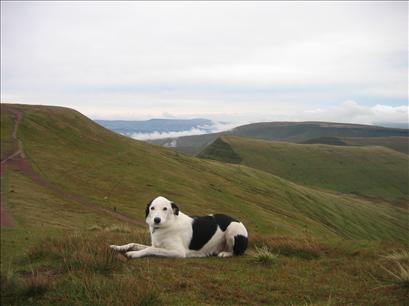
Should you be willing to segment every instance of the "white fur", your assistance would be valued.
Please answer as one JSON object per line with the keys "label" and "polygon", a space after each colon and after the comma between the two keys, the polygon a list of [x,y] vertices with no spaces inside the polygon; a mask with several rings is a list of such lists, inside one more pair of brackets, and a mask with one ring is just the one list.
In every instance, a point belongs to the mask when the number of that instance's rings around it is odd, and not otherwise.
{"label": "white fur", "polygon": [[[176,257],[182,258],[189,257],[204,257],[212,255],[217,255],[220,257],[228,257],[233,256],[234,236],[241,235],[247,237],[248,233],[243,224],[239,222],[231,222],[224,232],[218,227],[211,239],[199,250],[190,250],[189,246],[193,233],[192,226],[193,218],[181,212],[175,213],[176,212],[172,207],[172,202],[163,197],[158,197],[151,202],[149,209],[149,213],[146,218],[146,222],[149,226],[151,237],[152,246],[148,246],[135,243],[131,243],[119,246],[115,245],[109,246],[113,249],[120,252],[125,252],[125,255],[130,258],[136,258],[153,255],[153,256]],[[160,223],[155,223],[155,218],[160,218]]]}

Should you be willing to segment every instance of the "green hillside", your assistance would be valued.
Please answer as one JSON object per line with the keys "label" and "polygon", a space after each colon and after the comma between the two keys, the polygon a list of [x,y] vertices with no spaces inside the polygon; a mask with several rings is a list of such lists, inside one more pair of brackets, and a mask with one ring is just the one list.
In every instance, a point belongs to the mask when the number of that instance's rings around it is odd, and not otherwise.
{"label": "green hillside", "polygon": [[388,137],[344,137],[340,139],[348,145],[353,146],[381,146],[389,148],[402,153],[409,154],[409,137],[390,136]]}
{"label": "green hillside", "polygon": [[[2,173],[2,203],[15,225],[1,229],[2,304],[56,304],[60,305],[133,304],[137,301],[150,305],[165,303],[189,305],[206,303],[213,304],[285,304],[326,303],[329,298],[340,303],[357,302],[366,303],[374,298],[380,303],[400,304],[404,294],[400,288],[376,292],[369,298],[361,293],[377,286],[382,278],[387,278],[387,273],[375,268],[380,254],[406,246],[407,212],[384,203],[376,203],[351,196],[339,195],[304,187],[263,171],[240,165],[228,164],[185,156],[169,149],[133,140],[108,131],[76,111],[66,108],[1,104],[2,159],[18,146],[12,135],[17,114],[21,114],[16,137],[21,141],[25,158],[15,158]],[[246,256],[224,262],[217,258],[180,260],[147,258],[124,263],[108,251],[106,245],[147,239],[143,223],[145,204],[159,194],[174,200],[185,213],[196,215],[217,212],[229,214],[243,221],[250,232],[251,248]],[[254,245],[267,247],[273,252],[280,253],[277,264],[265,267],[255,262]],[[352,269],[340,275],[333,272],[340,263]],[[298,293],[293,292],[294,282],[299,282]],[[357,279],[355,269],[361,270]],[[273,283],[277,290],[270,290]],[[218,288],[211,287],[217,282]]]}
{"label": "green hillside", "polygon": [[343,146],[380,146],[388,148],[402,153],[409,154],[409,137],[391,136],[386,137],[326,137],[322,137],[314,138],[307,140],[301,143],[310,144],[323,144]]}
{"label": "green hillside", "polygon": [[300,184],[347,193],[351,193],[376,198],[381,198],[406,204],[408,200],[408,181],[409,159],[407,155],[382,147],[367,146],[363,147],[355,147],[312,144],[296,144],[230,136],[224,136],[208,147],[199,155],[199,157],[231,162],[230,154],[225,157],[219,149],[221,142],[238,156],[235,160],[241,160],[241,164],[265,171]]}

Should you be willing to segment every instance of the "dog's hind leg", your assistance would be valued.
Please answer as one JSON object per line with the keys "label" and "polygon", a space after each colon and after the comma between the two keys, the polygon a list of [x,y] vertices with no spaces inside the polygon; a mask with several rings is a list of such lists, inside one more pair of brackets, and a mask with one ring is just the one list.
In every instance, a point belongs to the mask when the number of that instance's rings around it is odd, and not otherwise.
{"label": "dog's hind leg", "polygon": [[119,245],[110,245],[110,248],[116,251],[123,252],[133,251],[137,251],[142,250],[149,247],[149,246],[144,245],[135,243],[128,243],[130,244],[123,245],[117,246]]}
{"label": "dog's hind leg", "polygon": [[227,228],[225,232],[226,238],[226,249],[222,252],[217,255],[220,257],[229,257],[233,255],[242,255],[245,251],[247,247],[248,243],[248,234],[246,229],[242,223],[238,222],[232,222]]}
{"label": "dog's hind leg", "polygon": [[221,258],[229,257],[233,256],[233,252],[220,252],[218,255],[218,257],[223,257]]}

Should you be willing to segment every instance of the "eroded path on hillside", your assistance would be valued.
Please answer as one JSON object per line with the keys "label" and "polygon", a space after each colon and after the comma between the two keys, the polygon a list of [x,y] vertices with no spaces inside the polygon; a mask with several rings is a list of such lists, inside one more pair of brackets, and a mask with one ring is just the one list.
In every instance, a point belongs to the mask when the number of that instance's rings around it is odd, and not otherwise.
{"label": "eroded path on hillside", "polygon": [[[17,137],[17,132],[19,124],[21,120],[22,116],[21,112],[10,109],[10,110],[15,116],[15,123],[13,128],[12,139],[17,142],[17,147],[16,151],[12,153],[8,156],[5,159],[1,160],[0,171],[0,179],[3,180],[5,179],[5,175],[7,164],[11,163],[15,158],[25,158],[25,156],[22,149],[22,145],[21,141]],[[0,227],[11,227],[15,225],[15,221],[7,212],[5,206],[6,190],[1,190],[0,203]],[[3,181],[1,184],[2,188],[4,186]]]}
{"label": "eroded path on hillside", "polygon": [[[144,223],[125,215],[99,206],[91,202],[79,195],[74,194],[64,190],[60,187],[52,183],[44,178],[35,171],[27,159],[24,153],[22,141],[17,136],[18,128],[24,114],[20,111],[15,109],[9,108],[9,111],[15,115],[15,122],[12,137],[17,144],[17,150],[1,161],[0,175],[2,180],[4,179],[5,170],[7,166],[12,166],[20,171],[26,176],[39,185],[50,190],[59,197],[68,200],[76,202],[96,211],[108,214],[120,220],[133,224],[144,225]],[[2,191],[0,200],[1,214],[1,227],[10,227],[15,225],[13,218],[8,214],[5,208],[5,195],[6,191]]]}

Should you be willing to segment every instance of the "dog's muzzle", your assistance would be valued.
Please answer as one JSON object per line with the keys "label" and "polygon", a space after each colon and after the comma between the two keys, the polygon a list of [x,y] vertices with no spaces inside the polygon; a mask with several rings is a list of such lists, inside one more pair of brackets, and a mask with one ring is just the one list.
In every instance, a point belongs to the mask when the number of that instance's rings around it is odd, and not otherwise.
{"label": "dog's muzzle", "polygon": [[159,224],[161,221],[162,220],[158,217],[155,217],[154,220],[155,224]]}

